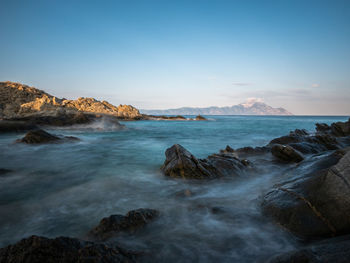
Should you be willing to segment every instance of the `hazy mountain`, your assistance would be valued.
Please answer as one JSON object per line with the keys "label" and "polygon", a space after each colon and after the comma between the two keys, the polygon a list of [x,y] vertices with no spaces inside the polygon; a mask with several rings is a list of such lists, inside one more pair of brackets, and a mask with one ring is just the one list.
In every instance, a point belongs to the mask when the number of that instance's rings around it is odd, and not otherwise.
{"label": "hazy mountain", "polygon": [[204,115],[294,115],[283,108],[274,108],[260,101],[249,101],[247,102],[232,106],[220,107],[215,106],[204,108],[200,108],[184,107],[175,109],[159,110],[141,110],[140,109],[141,113],[155,115],[199,115],[197,114]]}

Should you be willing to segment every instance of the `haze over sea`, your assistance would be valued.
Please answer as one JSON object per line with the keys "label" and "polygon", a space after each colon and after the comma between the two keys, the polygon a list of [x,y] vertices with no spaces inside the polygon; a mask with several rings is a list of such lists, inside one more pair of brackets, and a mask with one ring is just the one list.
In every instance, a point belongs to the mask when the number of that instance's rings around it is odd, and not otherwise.
{"label": "haze over sea", "polygon": [[[16,139],[21,138],[24,134],[5,134],[0,137],[0,167],[15,170],[10,176],[2,176],[0,187],[0,248],[33,234],[50,237],[63,236],[84,237],[88,230],[97,224],[101,218],[113,214],[123,214],[130,210],[142,207],[159,209],[162,217],[135,236],[117,236],[118,242],[124,246],[145,251],[157,251],[154,255],[154,260],[162,261],[167,256],[167,262],[213,262],[260,262],[270,256],[290,249],[297,245],[294,238],[263,217],[260,210],[259,197],[268,190],[281,175],[271,171],[268,165],[254,177],[216,180],[209,183],[187,181],[165,178],[159,169],[165,159],[164,155],[165,149],[176,143],[181,144],[199,158],[203,158],[224,148],[228,145],[234,148],[246,146],[263,146],[272,139],[284,135],[297,128],[313,131],[315,123],[320,122],[329,124],[336,121],[346,121],[349,117],[323,116],[207,116],[210,121],[135,121],[123,122],[128,129],[115,131],[101,130],[104,124],[99,124],[86,129],[65,128],[48,130],[50,132],[78,136],[82,141],[70,144],[54,144],[31,146],[13,143]],[[185,203],[180,193],[187,189],[194,193]]]}

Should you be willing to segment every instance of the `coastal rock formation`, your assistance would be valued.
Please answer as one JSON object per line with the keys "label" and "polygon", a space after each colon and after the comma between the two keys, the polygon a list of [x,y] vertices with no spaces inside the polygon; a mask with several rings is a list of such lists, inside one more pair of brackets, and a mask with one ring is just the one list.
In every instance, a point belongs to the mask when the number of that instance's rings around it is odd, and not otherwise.
{"label": "coastal rock formation", "polygon": [[28,132],[22,139],[17,140],[17,142],[29,144],[37,144],[50,143],[54,143],[63,142],[68,140],[72,141],[73,140],[79,140],[78,138],[71,136],[66,136],[62,138],[59,137],[51,134],[43,130],[39,129],[35,130],[33,130]]}
{"label": "coastal rock formation", "polygon": [[290,162],[300,162],[304,159],[302,155],[297,151],[292,148],[292,147],[288,145],[284,145],[276,144],[272,146],[271,151],[272,155],[273,155],[277,158],[283,161]]}
{"label": "coastal rock formation", "polygon": [[165,153],[166,159],[161,169],[165,176],[192,179],[208,179],[227,176],[238,176],[243,174],[248,163],[239,159],[233,154],[215,154],[210,156],[206,159],[198,159],[183,147],[178,144],[176,144],[167,149]]}
{"label": "coastal rock formation", "polygon": [[206,118],[200,115],[197,115],[195,118],[195,120],[208,120]]}
{"label": "coastal rock formation", "polygon": [[0,118],[8,119],[19,118],[23,118],[33,116],[46,116],[69,115],[76,114],[79,112],[111,115],[121,119],[140,119],[142,116],[137,109],[129,105],[123,105],[115,106],[105,101],[99,101],[92,98],[80,98],[76,100],[59,99],[41,90],[18,83],[10,82],[0,82]]}
{"label": "coastal rock formation", "polygon": [[97,226],[88,233],[89,237],[99,240],[104,240],[116,235],[121,232],[133,233],[138,230],[144,227],[145,225],[154,220],[159,216],[159,211],[152,209],[139,209],[133,210],[128,212],[125,216],[121,215],[112,215],[101,220],[98,226]]}
{"label": "coastal rock formation", "polygon": [[308,168],[311,172],[304,174],[300,174],[297,169],[294,171],[296,175],[286,182],[276,185],[274,189],[265,195],[262,207],[265,214],[275,219],[281,225],[300,237],[308,239],[322,237],[328,237],[350,233],[350,222],[349,218],[350,212],[350,151],[344,154],[341,150],[323,157],[324,161],[317,166],[317,162]]}
{"label": "coastal rock formation", "polygon": [[338,263],[348,263],[350,256],[350,236],[344,236],[342,237],[327,239],[305,247],[304,248],[275,256],[269,260],[269,263],[305,263],[323,263],[327,262]]}
{"label": "coastal rock formation", "polygon": [[93,263],[125,262],[137,262],[137,254],[134,252],[127,251],[116,246],[112,246],[85,241],[74,238],[62,237],[51,239],[45,237],[35,236],[30,237],[22,240],[15,244],[0,249],[0,262],[5,263],[14,263],[21,262],[40,263],[44,262],[49,263],[63,262],[68,263],[86,262]]}
{"label": "coastal rock formation", "polygon": [[8,169],[2,168],[0,168],[0,176],[5,175],[12,172],[13,171]]}

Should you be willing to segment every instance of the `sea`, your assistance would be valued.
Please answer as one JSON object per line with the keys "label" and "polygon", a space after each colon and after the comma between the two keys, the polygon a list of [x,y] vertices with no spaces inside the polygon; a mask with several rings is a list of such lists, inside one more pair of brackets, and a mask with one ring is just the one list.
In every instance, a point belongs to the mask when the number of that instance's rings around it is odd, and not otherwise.
{"label": "sea", "polygon": [[51,237],[64,236],[75,237],[84,239],[88,231],[98,224],[102,218],[114,214],[124,214],[131,210],[142,208],[158,209],[160,217],[135,234],[120,234],[111,241],[124,248],[149,253],[153,262],[264,262],[274,255],[294,249],[299,246],[298,240],[273,222],[261,212],[261,199],[282,175],[279,169],[267,166],[260,169],[256,175],[243,178],[220,179],[207,181],[194,181],[169,178],[163,175],[160,169],[165,159],[165,150],[175,144],[180,144],[198,158],[204,158],[223,149],[228,145],[233,148],[248,146],[263,146],[274,138],[284,135],[295,129],[305,129],[313,133],[316,123],[330,123],[338,121],[346,121],[349,117],[335,116],[206,116],[209,121],[124,121],[125,129],[112,129],[105,123],[97,123],[90,126],[62,128],[46,128],[49,133],[79,137],[81,141],[59,144],[27,145],[14,142],[25,134],[0,134],[0,168],[12,169],[12,172],[0,176],[0,247],[6,246],[32,235]]}

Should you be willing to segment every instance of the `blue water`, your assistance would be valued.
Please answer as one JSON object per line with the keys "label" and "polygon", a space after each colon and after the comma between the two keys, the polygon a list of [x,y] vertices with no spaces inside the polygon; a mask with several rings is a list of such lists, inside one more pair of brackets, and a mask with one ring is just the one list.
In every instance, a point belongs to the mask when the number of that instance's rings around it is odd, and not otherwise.
{"label": "blue water", "polygon": [[[114,241],[124,246],[145,251],[158,251],[153,259],[157,262],[231,262],[235,260],[239,262],[262,262],[272,255],[294,248],[297,244],[293,238],[261,215],[259,199],[275,183],[280,171],[272,167],[264,167],[258,176],[236,180],[220,180],[208,182],[191,182],[166,178],[161,174],[159,169],[164,160],[164,151],[175,143],[181,144],[199,158],[203,158],[224,148],[228,145],[234,148],[246,146],[263,146],[276,137],[284,135],[297,128],[313,131],[315,122],[331,123],[335,121],[346,121],[348,117],[316,117],[296,116],[276,117],[254,116],[207,116],[211,121],[141,121],[123,122],[127,129],[114,131],[102,131],[98,129],[73,128],[63,129],[48,129],[53,133],[77,136],[82,140],[76,143],[55,144],[35,146],[12,143],[24,134],[0,134],[0,168],[10,169],[15,172],[0,177],[0,247],[34,234],[52,237],[63,235],[84,238],[84,235],[104,217],[113,214],[123,214],[130,210],[142,207],[158,209],[161,213],[161,218],[136,235],[132,236],[120,236]],[[187,189],[194,193],[191,197],[179,197],[178,193]],[[217,214],[211,212],[212,207],[220,207],[225,212]]]}

